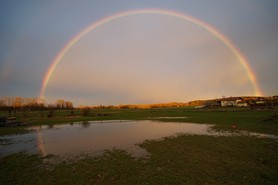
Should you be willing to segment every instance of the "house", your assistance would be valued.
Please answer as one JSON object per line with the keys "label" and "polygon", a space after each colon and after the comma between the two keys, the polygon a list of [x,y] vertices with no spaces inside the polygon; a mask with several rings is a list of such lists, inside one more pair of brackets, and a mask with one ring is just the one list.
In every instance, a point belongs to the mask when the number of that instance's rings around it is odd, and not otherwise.
{"label": "house", "polygon": [[248,103],[245,101],[238,101],[236,104],[237,107],[248,107]]}
{"label": "house", "polygon": [[250,103],[250,108],[253,109],[277,109],[278,105],[278,96],[274,96],[270,97],[260,97]]}
{"label": "house", "polygon": [[232,97],[228,98],[222,98],[220,101],[221,107],[230,107],[237,106],[239,102],[240,102],[244,101],[239,97]]}

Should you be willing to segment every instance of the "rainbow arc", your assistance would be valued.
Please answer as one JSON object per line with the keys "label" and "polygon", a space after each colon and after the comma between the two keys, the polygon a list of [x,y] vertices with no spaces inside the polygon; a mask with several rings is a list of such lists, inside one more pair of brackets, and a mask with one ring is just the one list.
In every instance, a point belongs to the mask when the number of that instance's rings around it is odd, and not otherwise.
{"label": "rainbow arc", "polygon": [[252,69],[247,60],[237,47],[233,44],[229,38],[228,38],[214,27],[200,20],[188,15],[174,11],[158,9],[143,9],[141,10],[132,10],[115,14],[111,16],[106,17],[90,25],[81,31],[68,41],[65,45],[56,56],[52,62],[45,75],[42,84],[40,92],[40,97],[44,99],[46,89],[54,71],[63,58],[79,40],[85,36],[85,35],[103,25],[121,18],[129,16],[144,14],[156,14],[165,15],[177,18],[194,24],[200,27],[208,32],[223,43],[235,56],[240,64],[244,69],[249,80],[252,85],[253,90],[255,95],[259,96],[263,94],[258,85],[255,74]]}

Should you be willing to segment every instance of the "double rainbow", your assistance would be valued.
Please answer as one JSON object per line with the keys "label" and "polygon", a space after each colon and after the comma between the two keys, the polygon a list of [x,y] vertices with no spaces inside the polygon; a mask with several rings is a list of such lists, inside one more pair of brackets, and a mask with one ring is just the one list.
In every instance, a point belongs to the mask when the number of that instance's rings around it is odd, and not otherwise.
{"label": "double rainbow", "polygon": [[147,14],[154,14],[165,15],[173,17],[187,21],[196,25],[202,28],[210,33],[223,43],[230,51],[234,54],[238,61],[245,71],[248,78],[251,83],[253,88],[254,94],[258,96],[263,94],[258,85],[255,74],[249,64],[247,60],[244,56],[227,37],[220,32],[215,28],[208,24],[200,20],[188,15],[174,11],[158,9],[144,9],[140,10],[132,10],[115,14],[111,16],[106,17],[90,25],[81,31],[71,39],[69,41],[60,51],[57,55],[52,62],[45,75],[43,81],[40,92],[40,98],[44,98],[45,91],[53,73],[60,62],[70,49],[83,37],[90,32],[105,24],[121,18],[134,15]]}

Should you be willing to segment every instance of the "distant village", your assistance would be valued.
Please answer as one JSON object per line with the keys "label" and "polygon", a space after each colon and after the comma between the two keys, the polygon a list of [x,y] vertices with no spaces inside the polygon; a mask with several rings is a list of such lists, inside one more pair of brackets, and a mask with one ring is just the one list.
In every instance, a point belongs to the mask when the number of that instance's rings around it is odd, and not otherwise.
{"label": "distant village", "polygon": [[[109,106],[111,107],[109,108],[151,108],[182,107],[195,107],[196,109],[201,108],[206,108],[227,107],[243,107],[253,109],[272,109],[277,108],[278,110],[278,95],[276,96],[265,97],[261,96],[252,96],[230,97],[225,97],[217,99],[203,100],[196,100],[185,103],[173,102],[168,103],[150,104],[128,105]],[[104,108],[105,106],[100,107],[98,106],[93,107],[96,108]]]}
{"label": "distant village", "polygon": [[265,97],[249,96],[243,96],[241,97],[225,97],[218,99],[207,100],[199,101],[193,101],[188,103],[189,106],[195,106],[195,108],[208,107],[248,107],[252,109],[273,109],[276,107],[278,107],[278,96]]}
{"label": "distant village", "polygon": [[88,106],[90,105],[82,106],[74,106],[72,102],[61,99],[58,99],[55,103],[47,104],[43,99],[39,98],[33,98],[11,97],[4,97],[0,98],[0,110],[7,110],[11,113],[11,110],[32,110],[65,109],[67,110],[88,108],[93,109],[146,109],[155,108],[188,107],[193,107],[197,109],[204,108],[229,107],[242,107],[253,109],[278,109],[278,95],[274,96],[267,96],[269,97],[261,96],[250,96],[228,97],[224,97],[215,99],[203,100],[196,100],[184,103],[185,102],[156,103],[158,104],[134,104],[112,105],[106,105]]}

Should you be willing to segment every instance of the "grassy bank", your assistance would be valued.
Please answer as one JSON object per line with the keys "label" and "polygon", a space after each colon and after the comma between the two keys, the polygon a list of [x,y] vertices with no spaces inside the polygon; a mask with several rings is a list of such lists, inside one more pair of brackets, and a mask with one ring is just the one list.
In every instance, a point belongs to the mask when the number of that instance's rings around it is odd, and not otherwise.
{"label": "grassy bank", "polygon": [[225,185],[234,184],[265,184],[277,184],[278,180],[278,143],[273,140],[248,137],[221,137],[199,136],[180,136],[177,138],[167,138],[161,141],[149,141],[140,145],[151,153],[150,157],[145,159],[137,159],[130,157],[125,151],[110,151],[99,157],[92,157],[88,156],[78,160],[66,161],[61,161],[55,164],[47,163],[47,160],[35,155],[19,154],[12,155],[0,158],[0,184],[69,184],[165,184],[221,184]]}

